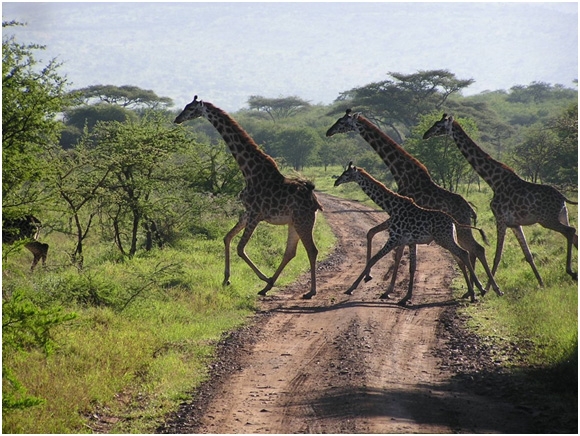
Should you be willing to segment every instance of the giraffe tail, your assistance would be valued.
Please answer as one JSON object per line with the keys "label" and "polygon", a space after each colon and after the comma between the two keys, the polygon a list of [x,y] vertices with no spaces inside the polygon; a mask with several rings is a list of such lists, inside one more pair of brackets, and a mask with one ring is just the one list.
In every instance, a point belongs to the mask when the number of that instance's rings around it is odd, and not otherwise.
{"label": "giraffe tail", "polygon": [[566,198],[564,198],[565,202],[569,204],[578,205],[578,202],[575,202],[570,200]]}
{"label": "giraffe tail", "polygon": [[489,245],[489,243],[486,235],[483,229],[482,228],[472,227],[477,230],[478,230],[482,238],[482,239],[486,245]]}

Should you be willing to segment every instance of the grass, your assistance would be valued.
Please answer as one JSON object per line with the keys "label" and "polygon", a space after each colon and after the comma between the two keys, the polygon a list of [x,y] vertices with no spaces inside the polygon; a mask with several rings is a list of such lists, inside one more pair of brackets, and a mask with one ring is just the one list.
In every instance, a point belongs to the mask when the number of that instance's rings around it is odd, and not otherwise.
{"label": "grass", "polygon": [[[43,405],[2,414],[3,433],[88,433],[98,431],[97,421],[109,423],[111,432],[130,433],[152,433],[168,412],[175,410],[206,377],[216,344],[223,334],[245,323],[256,307],[257,293],[264,285],[233,251],[231,285],[223,288],[223,243],[221,239],[193,238],[181,241],[173,247],[138,255],[129,261],[110,261],[107,247],[87,246],[85,257],[85,271],[81,274],[66,264],[65,241],[57,234],[46,240],[51,246],[48,269],[29,274],[29,253],[24,250],[8,257],[4,263],[3,297],[6,303],[14,293],[25,294],[38,308],[59,305],[78,315],[74,320],[54,326],[49,332],[55,350],[47,355],[36,348],[9,349],[3,353],[3,363],[25,387],[27,394],[46,399]],[[248,254],[266,274],[273,272],[282,258],[287,234],[286,227],[261,224],[247,247]],[[300,244],[297,257],[286,267],[276,286],[283,286],[308,270],[309,266],[304,248]],[[322,258],[328,254],[334,244],[334,236],[320,213],[314,235]],[[9,383],[3,379],[3,393],[10,389]],[[225,233],[234,222],[222,223]]]}

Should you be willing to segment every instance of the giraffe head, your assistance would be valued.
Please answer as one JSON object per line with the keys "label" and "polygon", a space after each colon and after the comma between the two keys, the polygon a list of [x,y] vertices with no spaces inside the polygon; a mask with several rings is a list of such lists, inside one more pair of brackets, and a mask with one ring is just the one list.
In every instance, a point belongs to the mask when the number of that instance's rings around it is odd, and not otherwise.
{"label": "giraffe head", "polygon": [[330,127],[326,133],[327,138],[337,133],[345,133],[353,131],[357,132],[358,128],[355,122],[358,117],[359,113],[352,114],[352,109],[347,109],[345,115],[337,120],[334,125]]}
{"label": "giraffe head", "polygon": [[197,99],[197,95],[195,95],[193,101],[185,106],[181,113],[178,115],[174,121],[174,123],[179,124],[183,123],[185,121],[203,116],[205,108],[203,101]]}
{"label": "giraffe head", "polygon": [[442,119],[438,121],[430,128],[423,134],[423,139],[428,139],[432,137],[446,135],[452,135],[453,116],[449,116],[444,113]]}
{"label": "giraffe head", "polygon": [[358,171],[357,167],[352,165],[352,162],[350,162],[345,170],[342,175],[337,178],[334,184],[335,187],[345,183],[357,181],[357,177]]}

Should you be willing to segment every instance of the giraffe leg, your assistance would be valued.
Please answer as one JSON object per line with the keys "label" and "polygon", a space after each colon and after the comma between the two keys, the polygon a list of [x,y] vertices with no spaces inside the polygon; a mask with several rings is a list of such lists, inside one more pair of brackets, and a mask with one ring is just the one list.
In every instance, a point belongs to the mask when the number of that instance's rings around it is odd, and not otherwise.
{"label": "giraffe leg", "polygon": [[[409,257],[410,261],[409,270],[409,274],[410,276],[408,289],[407,294],[396,304],[404,307],[412,296],[412,294],[414,283],[414,277],[416,269],[416,261],[417,255],[416,257],[417,249],[416,244],[409,244]],[[401,246],[402,249],[405,246]]]}
{"label": "giraffe leg", "polygon": [[[370,260],[372,252],[372,240],[377,233],[384,231],[388,229],[390,224],[389,220],[388,220],[370,229],[367,233],[367,252],[366,263]],[[369,273],[365,276],[364,281],[367,282],[373,279],[371,275],[369,270]]]}
{"label": "giraffe leg", "polygon": [[272,277],[268,281],[267,285],[257,294],[261,295],[265,295],[274,285],[277,279],[287,264],[296,256],[297,246],[300,238],[293,225],[289,223],[288,228],[288,233],[286,249],[283,257],[282,261]]}
{"label": "giraffe leg", "polygon": [[237,253],[250,267],[260,279],[268,283],[270,283],[271,280],[261,272],[248,256],[245,252],[245,247],[252,235],[259,222],[260,221],[254,220],[249,220],[246,226],[238,244],[237,249]]}
{"label": "giraffe leg", "polygon": [[438,238],[435,241],[444,248],[451,252],[455,258],[464,276],[468,290],[468,291],[462,298],[470,297],[471,302],[475,302],[476,300],[474,289],[472,284],[472,280],[482,295],[486,294],[483,287],[476,275],[469,258],[468,252],[463,249],[458,245],[457,245],[453,239],[449,240]]}
{"label": "giraffe leg", "polygon": [[395,254],[393,267],[393,271],[390,283],[386,290],[380,297],[382,299],[386,299],[391,298],[390,295],[394,290],[398,273],[398,269],[404,252],[404,246],[400,246],[395,250]]}
{"label": "giraffe leg", "polygon": [[[496,246],[496,250],[495,252],[493,265],[491,271],[491,275],[494,277],[500,262],[502,254],[505,237],[507,227],[504,222],[496,219],[497,235]],[[485,288],[489,288],[489,282],[487,287]]]}
{"label": "giraffe leg", "polygon": [[574,280],[578,280],[577,272],[573,272],[571,265],[572,261],[572,246],[578,247],[576,229],[568,224],[568,216],[566,207],[564,207],[559,216],[559,220],[555,222],[539,222],[544,227],[550,229],[562,234],[567,239],[567,250],[566,271]]}
{"label": "giraffe leg", "polygon": [[[490,269],[485,256],[485,248],[474,239],[471,229],[467,228],[460,228],[457,229],[457,234],[458,242],[461,247],[469,252],[469,256],[470,262],[474,270],[476,264],[475,259],[478,259],[481,263],[485,271],[488,278],[488,282],[485,288],[485,291],[489,290],[490,286],[493,287],[494,291],[498,296],[502,296],[503,294],[496,282]],[[474,279],[472,275],[471,280],[472,286],[474,283]]]}
{"label": "giraffe leg", "polygon": [[392,237],[390,237],[387,242],[367,263],[363,271],[351,286],[344,294],[350,295],[358,286],[363,279],[369,272],[374,264],[392,250],[402,244],[397,241]]}
{"label": "giraffe leg", "polygon": [[307,253],[309,259],[311,275],[311,288],[309,292],[303,295],[303,299],[309,299],[316,295],[316,263],[318,252],[318,250],[315,244],[312,233],[314,225],[315,215],[314,215],[310,223],[302,229],[302,226],[298,229],[299,235]]}
{"label": "giraffe leg", "polygon": [[230,249],[231,241],[241,230],[245,228],[246,224],[246,215],[244,214],[239,220],[233,228],[228,232],[224,238],[225,252],[225,266],[223,286],[229,285],[230,283],[229,276],[230,278]]}
{"label": "giraffe leg", "polygon": [[523,230],[521,226],[511,228],[519,243],[524,254],[526,260],[530,265],[541,287],[543,287],[544,283],[535,264],[533,257],[529,249]]}

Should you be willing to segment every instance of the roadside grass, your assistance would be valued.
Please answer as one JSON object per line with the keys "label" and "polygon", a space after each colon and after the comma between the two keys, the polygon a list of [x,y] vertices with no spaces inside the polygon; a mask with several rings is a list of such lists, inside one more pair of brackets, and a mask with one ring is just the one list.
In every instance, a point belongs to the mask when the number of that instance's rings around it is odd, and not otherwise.
{"label": "roadside grass", "polygon": [[[136,255],[132,260],[119,260],[110,248],[97,244],[86,246],[84,271],[80,273],[68,264],[64,247],[72,245],[61,236],[53,234],[46,240],[51,246],[47,268],[29,274],[30,258],[26,249],[8,256],[3,263],[3,302],[8,305],[15,294],[22,295],[39,308],[62,306],[66,312],[74,312],[78,317],[49,330],[53,350],[47,354],[33,347],[3,350],[3,364],[26,389],[26,393],[46,400],[41,405],[3,414],[2,427],[4,433],[98,433],[106,423],[106,431],[120,433],[153,433],[167,413],[176,409],[207,376],[216,344],[224,333],[244,324],[256,308],[257,292],[265,285],[235,253],[236,238],[232,247],[231,285],[223,287],[223,243],[221,237],[211,239],[201,236],[179,241],[175,246]],[[284,253],[287,227],[260,224],[247,248],[248,254],[266,274],[274,272]],[[322,259],[331,252],[335,239],[322,214],[318,214],[314,237]],[[285,269],[277,284],[283,286],[310,269],[304,248],[299,244],[297,256]],[[235,222],[219,222],[224,234]],[[3,395],[12,387],[3,379]]]}

